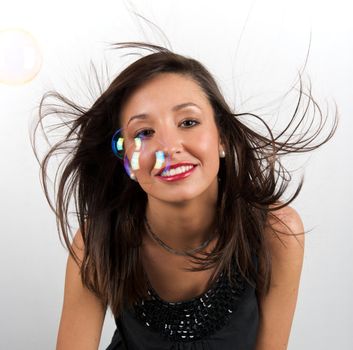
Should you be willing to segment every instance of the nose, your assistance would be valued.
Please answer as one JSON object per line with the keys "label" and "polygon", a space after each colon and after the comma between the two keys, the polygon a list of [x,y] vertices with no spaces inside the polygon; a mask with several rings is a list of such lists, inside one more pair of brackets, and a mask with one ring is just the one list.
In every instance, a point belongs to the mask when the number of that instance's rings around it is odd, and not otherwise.
{"label": "nose", "polygon": [[161,147],[161,149],[164,153],[166,157],[168,157],[173,158],[175,154],[178,154],[182,152],[183,148],[183,141],[179,133],[175,131],[170,131],[165,132],[163,136],[163,141]]}
{"label": "nose", "polygon": [[168,158],[172,159],[176,156],[174,155],[182,152],[177,148],[173,148],[175,147],[171,148],[164,148],[163,151],[166,158]]}

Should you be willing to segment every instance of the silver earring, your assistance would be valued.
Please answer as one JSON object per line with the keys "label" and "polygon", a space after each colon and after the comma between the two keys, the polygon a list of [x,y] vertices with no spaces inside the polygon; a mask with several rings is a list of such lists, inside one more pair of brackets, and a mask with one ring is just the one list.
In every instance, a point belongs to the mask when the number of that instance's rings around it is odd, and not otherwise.
{"label": "silver earring", "polygon": [[137,181],[136,178],[135,174],[131,172],[130,177],[131,180]]}
{"label": "silver earring", "polygon": [[225,151],[223,150],[222,149],[219,153],[220,158],[225,158]]}

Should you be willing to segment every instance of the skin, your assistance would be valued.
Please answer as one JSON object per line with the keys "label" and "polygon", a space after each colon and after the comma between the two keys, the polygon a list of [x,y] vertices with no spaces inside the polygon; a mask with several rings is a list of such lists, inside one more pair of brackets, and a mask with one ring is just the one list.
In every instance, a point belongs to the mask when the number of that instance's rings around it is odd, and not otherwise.
{"label": "skin", "polygon": [[[153,230],[165,242],[176,249],[186,249],[199,245],[213,229],[215,209],[218,187],[217,175],[219,167],[219,152],[222,146],[214,120],[212,108],[202,90],[192,79],[183,76],[167,73],[156,77],[138,89],[125,104],[122,113],[127,154],[130,160],[134,149],[134,132],[144,129],[151,129],[154,136],[141,147],[140,169],[136,170],[136,177],[148,197],[148,202],[146,216]],[[297,299],[304,252],[304,235],[296,237],[281,235],[282,244],[270,229],[273,228],[287,234],[304,232],[304,228],[299,214],[292,208],[288,206],[274,212],[288,227],[273,219],[268,221],[264,236],[272,257],[272,278],[268,295],[258,296],[259,312],[259,327],[255,350],[286,350],[288,342]],[[98,350],[106,309],[98,298],[82,285],[79,265],[68,255],[63,306],[57,341],[56,350]],[[210,271],[194,272],[180,272],[186,259],[171,254],[146,237],[143,246],[143,263],[153,287],[163,299],[170,301],[187,299],[200,294],[206,290],[206,283],[210,275]],[[161,149],[170,154],[172,164],[182,161],[188,161],[198,165],[193,174],[187,179],[173,183],[162,183],[154,176],[157,171],[154,167],[154,152]],[[80,229],[75,235],[72,247],[82,262],[84,252],[84,245]],[[184,102],[195,102],[202,110],[191,107],[173,113],[170,108]],[[127,124],[132,115],[148,112],[149,118]],[[201,123],[189,128],[183,128],[181,122],[188,118],[195,119]],[[260,258],[259,269],[263,268]],[[212,249],[213,241],[207,249]]]}
{"label": "skin", "polygon": [[[258,295],[259,313],[260,318],[255,350],[285,350],[287,349],[299,291],[300,280],[304,257],[305,236],[302,234],[295,237],[291,233],[299,234],[304,232],[304,226],[300,216],[294,208],[287,206],[274,212],[276,219],[271,219],[268,220],[267,227],[264,233],[264,237],[271,253],[272,261],[272,275],[271,282],[268,294],[262,296]],[[285,234],[280,234],[281,243],[278,238],[274,234],[271,227]],[[259,264],[260,271],[264,268],[260,259]],[[280,218],[289,228],[285,227],[277,218]]]}
{"label": "skin", "polygon": [[[140,185],[148,197],[146,215],[152,229],[164,242],[176,249],[186,249],[197,246],[203,242],[213,229],[214,216],[218,190],[217,174],[219,169],[219,151],[223,149],[214,118],[214,113],[212,107],[203,91],[195,81],[188,77],[177,74],[167,73],[159,75],[138,89],[126,102],[121,112],[121,119],[124,130],[124,144],[129,161],[135,149],[134,138],[142,130],[145,137],[141,149],[139,160],[140,169],[133,171]],[[155,176],[159,169],[154,169],[155,159],[154,153],[160,149],[168,154],[170,163],[189,162],[198,165],[190,176],[180,181],[166,183],[160,180]],[[188,102],[192,102],[200,107],[191,106],[173,112],[171,107]],[[130,121],[131,117],[145,112],[149,117],[142,119],[134,119]]]}

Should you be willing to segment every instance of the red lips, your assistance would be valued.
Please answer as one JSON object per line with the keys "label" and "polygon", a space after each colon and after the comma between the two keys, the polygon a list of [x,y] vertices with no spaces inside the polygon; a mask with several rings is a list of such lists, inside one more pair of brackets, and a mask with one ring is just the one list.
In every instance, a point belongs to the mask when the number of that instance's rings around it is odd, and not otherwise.
{"label": "red lips", "polygon": [[179,163],[170,165],[166,167],[163,167],[156,175],[158,176],[162,174],[164,170],[169,170],[177,168],[181,166],[195,166],[195,164],[186,162],[187,163]]}
{"label": "red lips", "polygon": [[167,182],[167,183],[176,182],[184,179],[188,177],[193,173],[197,166],[189,163],[188,165],[191,165],[191,168],[188,170],[182,173],[168,176],[164,176],[160,175],[157,177],[160,181]]}

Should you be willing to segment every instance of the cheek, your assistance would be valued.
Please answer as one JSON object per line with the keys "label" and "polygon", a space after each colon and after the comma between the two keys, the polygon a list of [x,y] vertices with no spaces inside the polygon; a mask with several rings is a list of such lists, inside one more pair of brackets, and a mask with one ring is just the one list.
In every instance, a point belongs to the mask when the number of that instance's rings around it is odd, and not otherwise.
{"label": "cheek", "polygon": [[135,174],[141,178],[146,175],[150,175],[150,174],[154,169],[158,169],[158,165],[160,168],[160,162],[156,163],[157,157],[156,159],[156,154],[155,149],[147,146],[143,142],[140,147],[130,147],[126,153],[130,163],[131,167]]}
{"label": "cheek", "polygon": [[195,144],[200,153],[200,155],[202,155],[204,159],[208,159],[208,158],[213,161],[214,161],[215,156],[217,159],[218,155],[218,151],[219,153],[218,147],[217,136],[204,133],[204,134],[200,135],[196,140],[196,144]]}
{"label": "cheek", "polygon": [[208,175],[212,178],[218,174],[219,168],[219,154],[218,135],[217,133],[213,134],[208,133],[204,133],[197,138],[197,145],[198,155],[203,166],[205,170],[207,170]]}
{"label": "cheek", "polygon": [[137,172],[141,175],[147,171],[149,171],[153,168],[155,161],[153,155],[143,151],[144,150],[139,150],[141,151],[136,151],[128,152],[128,158],[130,162],[131,167],[133,171]]}

